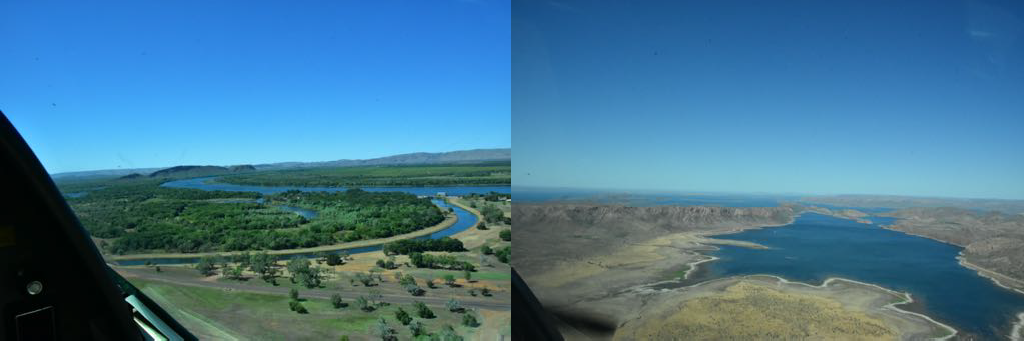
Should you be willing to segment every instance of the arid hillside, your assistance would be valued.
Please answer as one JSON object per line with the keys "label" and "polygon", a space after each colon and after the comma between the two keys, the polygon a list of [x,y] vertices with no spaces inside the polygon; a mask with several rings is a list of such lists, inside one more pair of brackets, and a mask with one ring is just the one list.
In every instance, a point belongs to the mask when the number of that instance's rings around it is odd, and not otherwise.
{"label": "arid hillside", "polygon": [[[907,208],[880,215],[894,217],[898,219],[890,228],[896,230],[927,237],[965,247],[963,254],[965,260],[973,264],[1017,280],[1003,282],[1024,282],[1024,227],[1024,215],[1003,213],[991,211],[986,212],[982,211],[945,207],[947,208]],[[1021,283],[1002,283],[1006,285],[1023,288]]]}

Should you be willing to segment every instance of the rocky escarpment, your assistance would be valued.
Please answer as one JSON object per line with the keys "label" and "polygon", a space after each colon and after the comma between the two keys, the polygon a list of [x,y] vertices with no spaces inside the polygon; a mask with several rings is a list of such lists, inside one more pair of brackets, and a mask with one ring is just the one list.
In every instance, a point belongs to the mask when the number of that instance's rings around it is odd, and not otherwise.
{"label": "rocky escarpment", "polygon": [[614,249],[674,233],[693,232],[719,233],[735,230],[790,223],[803,208],[795,205],[775,207],[744,208],[697,206],[672,206],[634,207],[613,205],[563,204],[515,204],[513,208],[517,233],[524,238],[523,242],[514,244],[515,265],[523,271],[529,272],[535,268],[542,268],[552,260],[568,257],[576,258],[609,253]]}

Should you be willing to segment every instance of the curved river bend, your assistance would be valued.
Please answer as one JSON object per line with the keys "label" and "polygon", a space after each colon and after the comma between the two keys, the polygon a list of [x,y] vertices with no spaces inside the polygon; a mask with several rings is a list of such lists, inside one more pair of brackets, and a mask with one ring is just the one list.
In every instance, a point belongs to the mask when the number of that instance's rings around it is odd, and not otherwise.
{"label": "curved river bend", "polygon": [[[263,194],[273,194],[293,190],[310,192],[325,191],[332,192],[348,190],[342,187],[307,187],[287,186],[277,187],[240,185],[212,182],[213,177],[206,177],[173,181],[162,184],[161,186],[176,188],[189,188],[210,191],[220,190],[227,191],[259,192]],[[360,189],[377,192],[390,191],[399,191],[419,195],[433,196],[439,192],[444,192],[449,195],[465,195],[471,193],[486,193],[492,191],[500,193],[511,193],[509,186],[460,186],[456,187],[360,187]],[[432,199],[434,203],[446,209],[452,207],[458,219],[455,224],[443,230],[414,239],[437,239],[453,235],[467,229],[476,223],[477,217],[473,214],[457,206],[448,204],[440,200]],[[147,259],[113,260],[109,261],[118,265],[143,265],[148,261],[153,264],[180,264],[195,263],[199,261],[199,257],[185,257],[183,258],[153,258]],[[351,254],[371,252],[381,250],[381,245],[330,251],[326,252],[337,254],[343,251]],[[281,258],[304,257],[310,258],[314,257],[316,252],[294,254],[277,256]],[[296,208],[291,208],[296,210],[309,211]],[[302,214],[306,212],[296,212]]]}

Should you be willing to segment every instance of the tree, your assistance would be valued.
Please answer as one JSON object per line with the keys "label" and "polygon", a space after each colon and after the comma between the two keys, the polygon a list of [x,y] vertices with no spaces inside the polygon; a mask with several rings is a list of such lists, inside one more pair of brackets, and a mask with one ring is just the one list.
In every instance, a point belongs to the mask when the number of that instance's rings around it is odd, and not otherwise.
{"label": "tree", "polygon": [[234,280],[239,280],[243,278],[243,267],[240,265],[237,266],[229,268],[225,268],[224,273],[227,278]]}
{"label": "tree", "polygon": [[490,223],[494,223],[503,221],[504,215],[503,211],[494,205],[490,204],[486,204],[480,211],[482,215],[484,215],[486,222]]}
{"label": "tree", "polygon": [[403,285],[415,285],[416,283],[415,278],[410,274],[406,274],[405,276],[401,276],[399,272],[399,284]]}
{"label": "tree", "polygon": [[292,283],[295,283],[301,274],[308,273],[310,269],[310,263],[308,259],[297,256],[290,259],[287,263],[286,268],[290,272],[291,276]]}
{"label": "tree", "polygon": [[469,327],[475,327],[479,326],[479,324],[476,318],[473,313],[466,313],[465,315],[464,313],[462,320],[462,324]]}
{"label": "tree", "polygon": [[214,274],[215,265],[215,261],[213,257],[207,256],[203,256],[205,257],[201,257],[196,267],[200,274],[204,276],[210,276]]}
{"label": "tree", "polygon": [[409,326],[410,331],[414,337],[417,337],[421,335],[425,335],[426,331],[424,326],[421,322],[417,321],[410,323]]}
{"label": "tree", "polygon": [[250,255],[249,266],[250,270],[260,275],[263,280],[268,281],[276,276],[277,272],[274,262],[273,256],[265,252],[261,252]]}
{"label": "tree", "polygon": [[502,240],[507,241],[511,241],[511,230],[507,229],[506,229],[499,232],[499,236]]}
{"label": "tree", "polygon": [[504,263],[509,263],[511,259],[511,248],[508,246],[505,247],[495,252],[495,256],[499,259],[498,260]]}
{"label": "tree", "polygon": [[374,279],[368,274],[360,272],[356,272],[355,275],[355,281],[359,281],[364,287],[369,287],[373,285]]}
{"label": "tree", "polygon": [[476,228],[479,230],[488,230],[488,228],[485,222],[486,221],[481,221],[477,224]]}
{"label": "tree", "polygon": [[470,270],[464,270],[463,275],[464,279],[468,282],[467,283],[471,281],[472,275],[472,274]]}
{"label": "tree", "polygon": [[413,319],[405,310],[400,307],[399,307],[395,314],[396,319],[401,323],[404,325],[409,325],[409,324]]}
{"label": "tree", "polygon": [[297,273],[293,275],[293,278],[296,278],[298,282],[303,284],[308,288],[312,288],[319,287],[321,283],[322,279],[322,273],[319,268],[307,268],[301,270]]}
{"label": "tree", "polygon": [[426,285],[430,288],[435,288],[434,281],[434,277],[431,275],[427,275],[424,279],[426,283]]}
{"label": "tree", "polygon": [[489,288],[485,286],[480,291],[481,295],[486,296],[491,296],[491,292]]}
{"label": "tree", "polygon": [[414,305],[415,310],[416,308],[417,315],[421,318],[427,318],[427,319],[435,317],[434,313],[423,303],[415,300]]}
{"label": "tree", "polygon": [[356,303],[359,308],[363,311],[365,312],[369,312],[374,310],[374,307],[371,306],[365,297],[361,296],[357,298]]}
{"label": "tree", "polygon": [[337,309],[338,308],[344,307],[346,305],[343,301],[343,299],[341,295],[337,293],[333,294],[332,293],[331,300],[332,306]]}
{"label": "tree", "polygon": [[421,296],[425,294],[425,290],[421,289],[421,288],[414,284],[408,284],[403,287],[412,295],[415,296]]}
{"label": "tree", "polygon": [[379,318],[377,323],[374,327],[374,333],[379,336],[380,336],[382,340],[390,341],[391,340],[397,340],[396,334],[394,330],[390,327],[385,319],[383,317]]}
{"label": "tree", "polygon": [[289,290],[289,297],[293,300],[298,300],[299,298],[299,293],[297,289],[293,288]]}
{"label": "tree", "polygon": [[446,303],[446,307],[452,312],[460,312],[464,311],[464,309],[458,301],[453,298],[452,298]]}
{"label": "tree", "polygon": [[444,341],[460,341],[464,339],[456,333],[454,329],[451,325],[444,325],[439,333],[439,338]]}
{"label": "tree", "polygon": [[376,306],[383,306],[388,304],[382,300],[383,297],[379,289],[370,289],[368,293],[368,299]]}
{"label": "tree", "polygon": [[336,254],[328,254],[326,257],[326,264],[332,266],[339,265],[343,263],[342,257],[340,255]]}
{"label": "tree", "polygon": [[451,287],[455,285],[455,279],[454,275],[450,274],[445,274],[443,277],[446,284]]}
{"label": "tree", "polygon": [[304,314],[308,313],[307,309],[298,301],[292,300],[293,301],[289,301],[290,310],[294,311],[300,314]]}
{"label": "tree", "polygon": [[489,255],[494,253],[493,249],[488,245],[485,245],[480,248],[481,253],[485,255]]}
{"label": "tree", "polygon": [[162,272],[161,268],[158,264],[156,267],[155,265],[155,271],[158,272]]}

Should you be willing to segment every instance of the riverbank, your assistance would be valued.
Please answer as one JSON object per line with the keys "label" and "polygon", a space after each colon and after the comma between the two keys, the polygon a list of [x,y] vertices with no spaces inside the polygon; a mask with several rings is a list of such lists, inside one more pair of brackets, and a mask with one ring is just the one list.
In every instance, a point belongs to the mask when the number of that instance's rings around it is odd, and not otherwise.
{"label": "riverbank", "polygon": [[924,315],[899,309],[896,305],[913,302],[912,296],[872,284],[838,278],[830,278],[817,286],[770,275],[752,275],[725,278],[708,281],[681,288],[667,289],[634,288],[635,300],[647,302],[637,309],[634,318],[622,323],[614,335],[614,339],[661,339],[677,337],[681,335],[696,339],[720,339],[797,338],[820,337],[826,339],[864,339],[891,338],[914,339],[929,338],[946,339],[956,336],[956,330]]}
{"label": "riverbank", "polygon": [[1010,335],[1010,339],[1014,341],[1024,341],[1024,312],[1017,314],[1018,320],[1013,326]]}
{"label": "riverbank", "polygon": [[[416,238],[426,236],[446,229],[454,225],[458,220],[457,215],[452,213],[447,213],[445,220],[440,223],[433,226],[412,232],[391,237],[368,240],[363,240],[344,243],[305,248],[267,251],[268,254],[277,255],[289,255],[342,250],[378,246],[398,240]],[[157,253],[147,254],[117,255],[107,256],[106,260],[117,261],[151,259],[164,259],[195,258],[199,257],[221,255],[220,256],[241,254],[247,251],[232,251],[226,252],[184,253]]]}
{"label": "riverbank", "polygon": [[1024,287],[1024,282],[1016,279],[976,265],[967,261],[962,252],[957,257],[958,261],[960,265],[977,272],[981,276],[987,278],[999,286],[1024,295],[1024,290],[1020,290]]}

